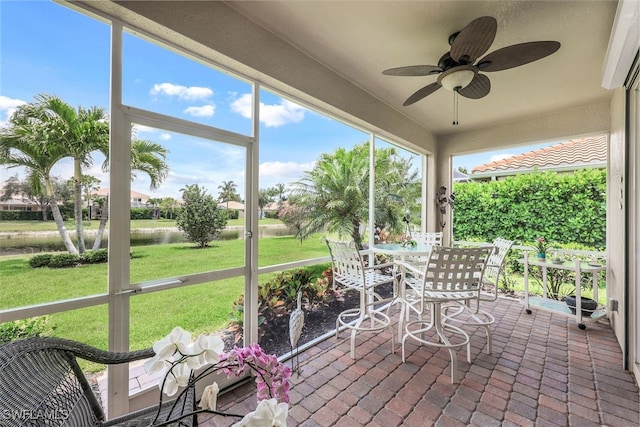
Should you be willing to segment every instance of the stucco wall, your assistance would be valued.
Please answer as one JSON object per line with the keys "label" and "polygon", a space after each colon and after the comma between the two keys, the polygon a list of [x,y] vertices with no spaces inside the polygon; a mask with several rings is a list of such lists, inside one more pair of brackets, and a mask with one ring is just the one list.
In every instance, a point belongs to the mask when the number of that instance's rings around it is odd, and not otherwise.
{"label": "stucco wall", "polygon": [[611,116],[611,130],[610,134],[607,181],[607,241],[608,263],[607,280],[608,300],[618,301],[618,311],[609,311],[609,320],[624,354],[625,350],[625,317],[629,314],[625,312],[625,248],[627,219],[625,214],[627,201],[624,196],[626,182],[625,171],[626,154],[625,145],[625,94],[623,89],[617,89],[610,106]]}

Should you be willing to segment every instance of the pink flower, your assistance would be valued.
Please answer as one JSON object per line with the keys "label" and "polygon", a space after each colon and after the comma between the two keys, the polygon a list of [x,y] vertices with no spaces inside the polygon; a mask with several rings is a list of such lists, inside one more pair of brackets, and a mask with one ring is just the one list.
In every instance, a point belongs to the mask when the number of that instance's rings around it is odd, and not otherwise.
{"label": "pink flower", "polygon": [[[224,344],[218,337],[200,335],[194,342],[190,343],[190,334],[180,328],[175,328],[170,334],[153,345],[157,354],[144,365],[150,372],[165,371],[165,377],[160,386],[165,394],[172,396],[182,388],[194,385],[198,380],[211,373],[221,371],[229,378],[242,376],[251,371],[255,376],[257,395],[259,406],[247,425],[259,425],[258,420],[270,420],[280,422],[283,415],[285,422],[289,399],[291,368],[280,363],[275,355],[269,355],[256,343],[241,348],[235,347],[227,353],[222,352]],[[216,383],[207,387],[203,396],[202,408],[215,409],[218,391]],[[204,368],[196,374],[195,369]],[[268,401],[268,405],[261,403]],[[276,423],[271,425],[285,425]]]}

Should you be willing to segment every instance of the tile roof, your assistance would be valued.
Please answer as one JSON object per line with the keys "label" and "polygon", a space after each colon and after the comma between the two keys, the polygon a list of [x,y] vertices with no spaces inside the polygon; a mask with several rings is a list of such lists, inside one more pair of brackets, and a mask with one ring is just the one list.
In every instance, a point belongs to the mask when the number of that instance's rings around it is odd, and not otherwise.
{"label": "tile roof", "polygon": [[[151,197],[150,196],[143,193],[138,192],[131,190],[130,194],[131,198],[143,199],[147,200]],[[105,187],[91,193],[93,195],[104,196],[108,196],[109,194],[109,187]]]}
{"label": "tile roof", "polygon": [[472,170],[472,175],[491,175],[530,171],[535,168],[556,170],[561,169],[579,169],[587,167],[605,167],[607,160],[607,135],[601,135],[592,137],[568,141],[513,156],[497,161],[476,166]]}

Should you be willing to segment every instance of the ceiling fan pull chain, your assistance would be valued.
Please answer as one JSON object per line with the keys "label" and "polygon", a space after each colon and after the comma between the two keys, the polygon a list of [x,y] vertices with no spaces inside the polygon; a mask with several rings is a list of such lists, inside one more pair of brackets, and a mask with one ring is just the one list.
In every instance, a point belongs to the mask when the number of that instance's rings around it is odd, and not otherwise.
{"label": "ceiling fan pull chain", "polygon": [[454,119],[452,124],[455,126],[459,124],[458,119],[458,90],[456,89],[452,92],[454,92],[453,104],[453,111]]}

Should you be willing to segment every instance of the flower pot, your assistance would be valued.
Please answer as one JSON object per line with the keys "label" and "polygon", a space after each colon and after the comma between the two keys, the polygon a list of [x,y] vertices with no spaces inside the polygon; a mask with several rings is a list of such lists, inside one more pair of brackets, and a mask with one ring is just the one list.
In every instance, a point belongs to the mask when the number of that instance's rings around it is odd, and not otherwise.
{"label": "flower pot", "polygon": [[[583,297],[581,299],[581,307],[582,315],[587,317],[591,315],[598,307],[598,303],[594,300],[589,298]],[[573,314],[577,313],[576,312],[576,296],[568,296],[565,298],[565,302]]]}
{"label": "flower pot", "polygon": [[546,258],[546,254],[542,252],[538,252],[536,256],[538,259],[539,260],[545,260]]}

